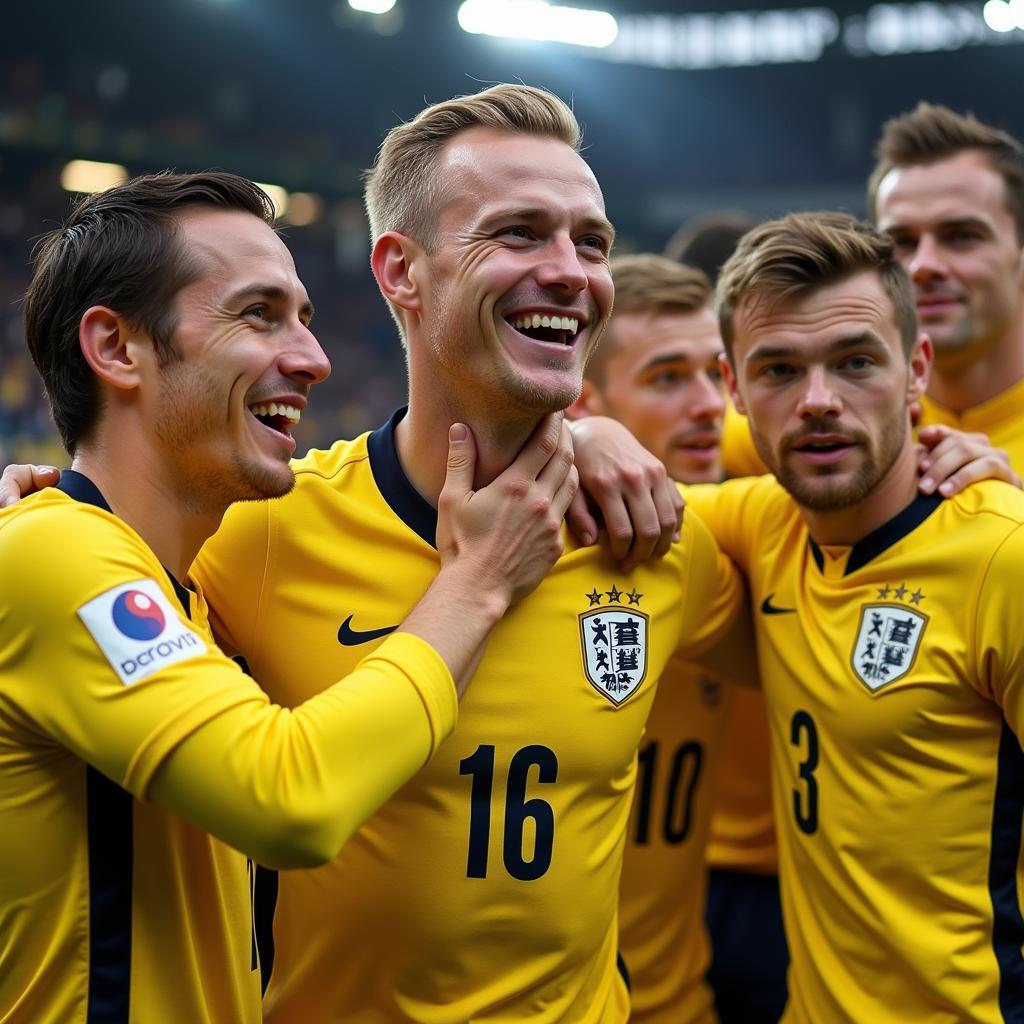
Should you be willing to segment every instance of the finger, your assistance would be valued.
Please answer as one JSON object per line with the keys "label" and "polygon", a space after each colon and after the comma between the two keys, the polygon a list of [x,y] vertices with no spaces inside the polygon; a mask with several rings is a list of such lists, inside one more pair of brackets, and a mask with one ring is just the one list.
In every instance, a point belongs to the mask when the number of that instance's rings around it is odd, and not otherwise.
{"label": "finger", "polygon": [[563,420],[560,426],[556,448],[536,477],[537,483],[549,493],[553,495],[563,483],[573,466],[574,459],[573,450],[573,439],[568,424]]}
{"label": "finger", "polygon": [[589,546],[595,543],[598,536],[599,526],[589,507],[586,494],[578,488],[569,506],[566,516],[568,527],[581,546]]}
{"label": "finger", "polygon": [[601,517],[604,522],[610,554],[614,560],[620,561],[628,555],[633,539],[633,527],[622,493],[617,490],[610,490],[599,495],[591,494],[591,498],[597,503]]}
{"label": "finger", "polygon": [[475,441],[471,432],[465,424],[456,423],[451,425],[449,432],[449,444],[445,479],[441,494],[442,499],[457,501],[471,494],[473,490],[474,476],[476,465],[476,454]]}
{"label": "finger", "polygon": [[6,467],[0,477],[0,509],[13,504],[21,498],[47,486],[55,485],[59,479],[60,471],[52,466],[36,466],[20,464]]}
{"label": "finger", "polygon": [[564,479],[552,499],[551,508],[552,514],[560,521],[564,518],[579,492],[579,474],[575,466],[570,466]]}
{"label": "finger", "polygon": [[630,572],[638,565],[650,559],[661,537],[661,529],[653,494],[649,489],[641,492],[627,492],[626,500],[633,527],[633,541],[627,554],[620,564],[624,572]]}
{"label": "finger", "polygon": [[652,491],[661,532],[653,552],[653,557],[660,558],[666,554],[679,533],[684,502],[678,488],[673,480],[666,476]]}
{"label": "finger", "polygon": [[952,431],[947,425],[937,424],[919,428],[917,435],[918,440],[929,450],[934,449],[940,442],[949,437]]}
{"label": "finger", "polygon": [[998,452],[990,451],[986,455],[972,460],[937,480],[937,489],[946,498],[959,493],[972,484],[982,480],[991,479],[1002,480],[1019,487],[1019,478],[1010,466],[1008,460],[1001,458]]}
{"label": "finger", "polygon": [[505,472],[512,474],[523,474],[527,479],[535,480],[559,449],[562,433],[563,413],[557,412],[545,416],[535,429],[514,462]]}

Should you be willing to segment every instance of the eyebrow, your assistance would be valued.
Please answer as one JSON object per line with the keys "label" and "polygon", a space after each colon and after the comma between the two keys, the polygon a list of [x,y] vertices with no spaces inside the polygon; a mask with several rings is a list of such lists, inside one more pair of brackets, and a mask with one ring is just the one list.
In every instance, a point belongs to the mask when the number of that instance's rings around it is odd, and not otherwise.
{"label": "eyebrow", "polygon": [[668,366],[678,364],[693,365],[696,361],[686,354],[680,353],[674,354],[667,354],[654,357],[641,366],[641,372],[646,372]]}
{"label": "eyebrow", "polygon": [[[878,335],[871,331],[863,331],[849,335],[845,335],[836,339],[827,346],[826,353],[830,355],[853,348],[865,348],[880,351],[888,351],[888,346]],[[768,360],[790,358],[799,354],[798,350],[793,347],[763,345],[756,348],[746,356],[745,363]]]}
{"label": "eyebrow", "polygon": [[[939,219],[938,224],[940,228],[961,227],[973,227],[991,231],[991,224],[983,218],[967,215]],[[914,225],[897,222],[888,225],[882,230],[886,234],[891,234],[897,232],[913,232],[918,230]]]}
{"label": "eyebrow", "polygon": [[[286,303],[289,299],[289,292],[277,285],[263,284],[258,283],[246,285],[231,294],[227,297],[225,304],[230,307],[234,306],[248,299],[262,298],[281,303]],[[315,312],[312,302],[307,298],[300,308],[299,312],[311,320]]]}

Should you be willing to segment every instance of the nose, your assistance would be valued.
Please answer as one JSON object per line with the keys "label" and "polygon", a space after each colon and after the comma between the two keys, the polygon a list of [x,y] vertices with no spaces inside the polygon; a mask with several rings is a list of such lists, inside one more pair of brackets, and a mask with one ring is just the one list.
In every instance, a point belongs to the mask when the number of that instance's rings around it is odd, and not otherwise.
{"label": "nose", "polygon": [[949,274],[941,249],[933,235],[929,233],[921,235],[912,255],[906,265],[908,273],[915,284],[925,284],[933,280],[944,278]]}
{"label": "nose", "polygon": [[291,342],[283,350],[278,361],[281,372],[294,381],[310,385],[323,381],[331,373],[331,364],[325,352],[311,331],[305,324],[298,322],[292,334]]}
{"label": "nose", "polygon": [[701,369],[694,375],[692,393],[693,400],[690,409],[691,417],[695,419],[715,419],[724,415],[725,405],[723,386]]}
{"label": "nose", "polygon": [[798,412],[803,418],[813,418],[839,414],[842,410],[841,401],[832,383],[825,367],[812,367],[807,374],[803,395],[800,400]]}
{"label": "nose", "polygon": [[567,292],[573,295],[580,293],[587,287],[588,277],[573,239],[566,233],[559,233],[551,238],[543,251],[543,259],[536,273],[538,283],[543,287]]}

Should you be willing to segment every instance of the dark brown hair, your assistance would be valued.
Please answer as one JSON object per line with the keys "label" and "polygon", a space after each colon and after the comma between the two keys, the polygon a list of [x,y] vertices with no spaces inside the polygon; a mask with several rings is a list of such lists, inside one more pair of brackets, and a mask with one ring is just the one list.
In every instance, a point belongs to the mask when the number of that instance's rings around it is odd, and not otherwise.
{"label": "dark brown hair", "polygon": [[43,380],[51,412],[66,449],[72,454],[95,426],[101,408],[98,381],[82,355],[77,334],[84,311],[95,305],[107,306],[152,340],[162,365],[178,358],[173,339],[177,324],[176,295],[203,272],[201,264],[181,245],[177,215],[185,208],[206,206],[250,213],[272,226],[274,219],[273,203],[258,186],[234,174],[213,171],[185,175],[166,172],[138,177],[126,183],[86,197],[77,204],[62,227],[42,237],[33,253],[34,273],[24,300],[26,337],[31,356]]}

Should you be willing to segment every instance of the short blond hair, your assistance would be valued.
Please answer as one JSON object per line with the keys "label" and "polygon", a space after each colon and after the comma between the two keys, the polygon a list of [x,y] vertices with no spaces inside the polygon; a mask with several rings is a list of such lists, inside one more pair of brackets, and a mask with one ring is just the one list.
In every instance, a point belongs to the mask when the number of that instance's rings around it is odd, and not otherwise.
{"label": "short blond hair", "polygon": [[[687,314],[696,312],[710,305],[713,294],[712,284],[703,271],[660,255],[650,254],[631,254],[613,258],[609,263],[615,290],[614,314],[630,313],[670,313]],[[615,330],[615,314],[613,316],[586,370],[586,376],[593,381],[602,383],[609,358],[620,349],[621,344]]]}
{"label": "short blond hair", "polygon": [[844,213],[824,212],[816,213],[794,213],[758,226],[746,234],[722,269],[716,289],[716,305],[725,351],[732,360],[734,314],[741,305],[755,298],[774,304],[800,298],[864,272],[876,272],[892,304],[905,355],[910,353],[917,336],[916,309],[910,280],[897,260],[893,241],[866,223]]}
{"label": "short blond hair", "polygon": [[960,114],[944,106],[921,102],[915,109],[886,122],[875,152],[877,161],[868,181],[868,211],[872,219],[877,219],[877,195],[882,180],[895,168],[924,165],[951,158],[968,151],[976,151],[986,158],[992,168],[1001,175],[1005,184],[1006,204],[1015,221],[1018,241],[1024,242],[1024,146],[1010,134],[982,122],[969,113]]}
{"label": "short blond hair", "polygon": [[427,107],[412,120],[389,130],[378,152],[374,166],[365,173],[365,203],[373,242],[387,231],[396,231],[413,238],[429,251],[437,244],[434,216],[444,202],[446,183],[436,174],[437,157],[449,141],[462,132],[475,127],[559,139],[578,153],[582,138],[581,129],[571,109],[560,98],[545,90],[518,84],[500,84],[468,96],[459,97]]}

